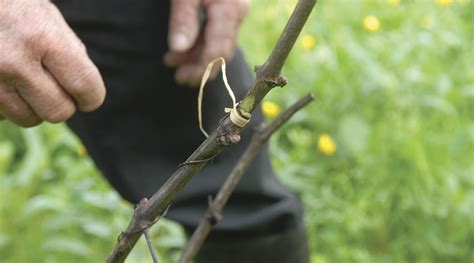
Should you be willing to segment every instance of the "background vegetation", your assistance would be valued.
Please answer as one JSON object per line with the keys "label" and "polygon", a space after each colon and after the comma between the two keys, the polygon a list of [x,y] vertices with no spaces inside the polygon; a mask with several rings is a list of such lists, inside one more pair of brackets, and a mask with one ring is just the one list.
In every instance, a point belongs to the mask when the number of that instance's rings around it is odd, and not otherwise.
{"label": "background vegetation", "polygon": [[[271,140],[272,157],[282,182],[301,195],[306,207],[306,215],[311,241],[312,263],[331,262],[472,262],[474,255],[474,84],[473,49],[474,5],[470,0],[321,0],[285,68],[284,73],[290,80],[288,87],[271,94],[263,106],[268,119],[310,90],[318,94],[318,101],[299,114]],[[0,262],[102,262],[129,219],[132,211],[131,206],[122,201],[101,177],[78,140],[62,125],[45,125],[31,129],[20,129],[3,121],[0,125]],[[241,42],[252,66],[263,62],[287,19],[295,1],[283,0],[253,0],[253,8],[241,35]],[[162,222],[154,229],[164,262],[173,262],[184,241],[180,227],[170,222]],[[128,262],[148,262],[150,259],[143,243],[134,252]]]}

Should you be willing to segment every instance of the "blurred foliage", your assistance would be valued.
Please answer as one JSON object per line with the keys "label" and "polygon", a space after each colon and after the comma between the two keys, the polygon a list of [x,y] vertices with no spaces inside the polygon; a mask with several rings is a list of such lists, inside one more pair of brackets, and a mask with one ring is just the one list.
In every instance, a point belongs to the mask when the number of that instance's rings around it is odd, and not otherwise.
{"label": "blurred foliage", "polygon": [[[78,140],[65,126],[43,124],[40,128],[20,129],[4,122],[0,126],[0,262],[103,262],[115,243],[118,235],[127,226],[132,214],[132,207],[118,196],[99,174]],[[164,258],[161,262],[175,262],[185,241],[181,227],[168,221],[156,225],[153,232],[156,239],[159,235],[159,249]],[[151,258],[143,240],[130,256],[130,262],[146,262]]]}
{"label": "blurred foliage", "polygon": [[[333,262],[472,262],[474,255],[474,69],[474,4],[468,0],[320,0],[317,7],[287,63],[283,73],[289,80],[289,85],[282,90],[275,90],[266,98],[268,117],[285,108],[309,91],[317,92],[317,101],[295,116],[271,141],[272,159],[282,182],[300,195],[306,207],[306,217],[311,241],[312,263]],[[62,125],[45,125],[31,129],[20,129],[3,121],[0,125],[0,262],[102,262],[131,216],[132,208],[121,199],[100,176],[78,140]],[[272,48],[296,1],[292,0],[260,0],[252,2],[252,11],[242,30],[241,41],[251,65],[261,64]],[[164,262],[174,262],[184,239],[181,229],[176,224],[166,221],[157,225],[153,230]],[[151,260],[142,240],[128,262],[147,262]]]}
{"label": "blurred foliage", "polygon": [[[317,101],[296,116],[271,141],[273,160],[282,181],[301,195],[306,207],[306,217],[310,232],[313,263],[326,262],[473,262],[474,240],[474,68],[472,63],[474,47],[474,4],[470,1],[394,1],[321,0],[285,66],[284,73],[289,79],[289,85],[282,90],[274,91],[266,99],[284,108],[311,89],[317,94]],[[242,39],[251,64],[261,63],[271,48],[287,18],[295,1],[268,1],[254,1],[252,26],[244,31]],[[325,135],[336,142],[337,150],[333,154],[324,147]],[[265,38],[257,37],[251,32],[265,32]]]}

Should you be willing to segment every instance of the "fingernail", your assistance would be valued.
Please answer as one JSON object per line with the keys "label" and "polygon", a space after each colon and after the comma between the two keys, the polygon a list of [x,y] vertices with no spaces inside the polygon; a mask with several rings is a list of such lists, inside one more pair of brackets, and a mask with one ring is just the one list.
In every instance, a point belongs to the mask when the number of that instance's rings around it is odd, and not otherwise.
{"label": "fingernail", "polygon": [[185,34],[181,33],[177,33],[172,36],[171,43],[171,48],[173,51],[182,52],[186,51],[188,50],[190,45],[188,37]]}

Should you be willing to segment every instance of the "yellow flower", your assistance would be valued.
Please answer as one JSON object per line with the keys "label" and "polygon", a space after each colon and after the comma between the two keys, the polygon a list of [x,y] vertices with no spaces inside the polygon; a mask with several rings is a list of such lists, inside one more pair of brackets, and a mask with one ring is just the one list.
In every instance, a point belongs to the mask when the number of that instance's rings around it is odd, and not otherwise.
{"label": "yellow flower", "polygon": [[301,44],[303,48],[303,49],[308,50],[313,49],[315,47],[316,43],[316,38],[311,35],[304,35],[301,40]]}
{"label": "yellow flower", "polygon": [[320,151],[327,155],[332,155],[336,150],[337,146],[334,140],[327,134],[321,134],[318,139],[317,145]]}
{"label": "yellow flower", "polygon": [[398,6],[400,4],[400,0],[387,0],[388,4],[392,6]]}
{"label": "yellow flower", "polygon": [[268,101],[264,101],[262,105],[262,109],[263,113],[266,117],[272,118],[277,116],[280,112],[280,107],[276,103]]}
{"label": "yellow flower", "polygon": [[379,20],[376,16],[370,15],[371,16],[366,16],[363,21],[363,25],[366,30],[370,32],[375,32],[379,30],[381,26],[381,24]]}
{"label": "yellow flower", "polygon": [[437,0],[437,4],[441,6],[448,6],[452,4],[453,2],[453,0]]}
{"label": "yellow flower", "polygon": [[80,156],[82,157],[87,155],[87,149],[84,147],[85,146],[81,144],[77,146],[76,149],[76,150],[79,155]]}

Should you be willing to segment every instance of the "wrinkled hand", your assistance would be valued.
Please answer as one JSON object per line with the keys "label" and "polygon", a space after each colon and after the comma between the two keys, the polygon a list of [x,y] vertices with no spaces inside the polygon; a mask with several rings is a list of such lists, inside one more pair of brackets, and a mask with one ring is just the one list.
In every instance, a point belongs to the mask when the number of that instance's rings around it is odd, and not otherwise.
{"label": "wrinkled hand", "polygon": [[0,0],[0,117],[8,119],[21,126],[28,127],[34,126],[44,121],[55,123],[65,121],[73,115],[77,107],[83,111],[92,111],[101,105],[105,96],[105,88],[98,69],[88,57],[84,46],[68,26],[55,6],[46,0]]}
{"label": "wrinkled hand", "polygon": [[[166,65],[177,67],[175,78],[178,83],[193,86],[198,84],[207,65],[210,61],[220,56],[228,59],[233,56],[235,49],[240,25],[247,13],[249,8],[249,0],[172,0],[171,13],[169,28],[168,42],[170,51],[165,54],[164,60]],[[201,30],[199,14],[201,7],[206,16],[206,23]]]}

